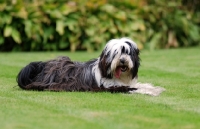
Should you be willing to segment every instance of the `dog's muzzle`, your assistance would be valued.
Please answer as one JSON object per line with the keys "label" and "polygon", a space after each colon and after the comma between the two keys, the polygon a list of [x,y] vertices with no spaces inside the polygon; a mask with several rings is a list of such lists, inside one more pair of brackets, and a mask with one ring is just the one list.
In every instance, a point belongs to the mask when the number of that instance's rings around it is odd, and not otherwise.
{"label": "dog's muzzle", "polygon": [[116,78],[120,78],[120,76],[122,72],[126,72],[128,70],[128,66],[126,65],[126,61],[123,57],[122,59],[120,59],[119,65],[116,67],[115,72],[115,76]]}

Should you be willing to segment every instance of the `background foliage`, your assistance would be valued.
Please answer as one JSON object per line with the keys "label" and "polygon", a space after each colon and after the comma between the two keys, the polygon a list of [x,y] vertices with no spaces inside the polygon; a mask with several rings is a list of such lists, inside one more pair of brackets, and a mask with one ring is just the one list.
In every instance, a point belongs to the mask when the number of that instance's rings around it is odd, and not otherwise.
{"label": "background foliage", "polygon": [[140,49],[145,48],[153,49],[160,48],[178,47],[200,45],[200,10],[196,7],[200,6],[200,2],[197,0],[186,1],[188,0],[140,0],[123,0],[125,1],[117,0],[72,0],[42,0],[0,0],[0,51],[21,51],[64,50],[72,50],[70,51],[81,50],[94,51],[102,48],[108,40],[124,36],[132,38],[136,42],[137,42]]}

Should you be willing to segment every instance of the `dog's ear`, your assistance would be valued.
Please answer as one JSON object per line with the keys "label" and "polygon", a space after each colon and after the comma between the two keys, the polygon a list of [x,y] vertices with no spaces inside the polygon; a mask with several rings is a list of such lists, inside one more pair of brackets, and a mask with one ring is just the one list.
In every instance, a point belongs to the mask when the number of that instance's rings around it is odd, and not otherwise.
{"label": "dog's ear", "polygon": [[132,78],[135,78],[137,75],[140,64],[139,51],[139,49],[138,48],[134,48],[132,52],[131,53],[131,58],[133,62],[134,66],[132,69]]}
{"label": "dog's ear", "polygon": [[105,51],[104,50],[100,56],[99,65],[99,67],[102,77],[111,78],[112,78],[112,77],[111,73],[108,73],[111,65],[112,64],[107,61],[108,59],[106,58],[109,58],[109,55],[105,55]]}
{"label": "dog's ear", "polygon": [[139,57],[140,52],[138,48],[134,50],[136,51],[136,53],[138,56]]}

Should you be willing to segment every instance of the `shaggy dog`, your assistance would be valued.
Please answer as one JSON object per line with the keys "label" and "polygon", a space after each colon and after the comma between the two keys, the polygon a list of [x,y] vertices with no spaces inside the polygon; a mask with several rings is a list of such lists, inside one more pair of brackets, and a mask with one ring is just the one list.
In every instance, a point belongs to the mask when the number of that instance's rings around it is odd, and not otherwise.
{"label": "shaggy dog", "polygon": [[69,57],[59,57],[56,59],[44,62],[32,62],[22,69],[19,73],[17,77],[17,82],[19,86],[23,89],[28,90],[37,90],[41,91],[45,90],[56,91],[92,91],[96,92],[101,91],[117,92],[134,93],[138,93],[147,94],[155,96],[159,95],[164,89],[159,87],[155,87],[150,84],[137,83],[138,73],[138,69],[140,65],[139,50],[135,42],[130,39],[126,38],[119,39],[113,39],[109,41],[106,45],[99,58],[91,60],[87,62],[77,62],[71,61]]}

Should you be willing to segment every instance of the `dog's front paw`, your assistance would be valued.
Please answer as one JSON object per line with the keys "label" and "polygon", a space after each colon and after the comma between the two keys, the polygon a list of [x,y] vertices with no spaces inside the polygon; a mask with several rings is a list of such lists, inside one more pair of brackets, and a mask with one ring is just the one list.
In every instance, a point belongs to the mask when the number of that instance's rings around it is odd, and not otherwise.
{"label": "dog's front paw", "polygon": [[129,93],[133,94],[134,93],[147,94],[148,95],[155,96],[159,96],[161,92],[162,93],[164,90],[165,92],[165,89],[161,87],[155,87],[150,84],[146,83],[138,83],[136,84],[138,88],[136,89],[138,90],[133,90],[131,91],[130,89]]}

